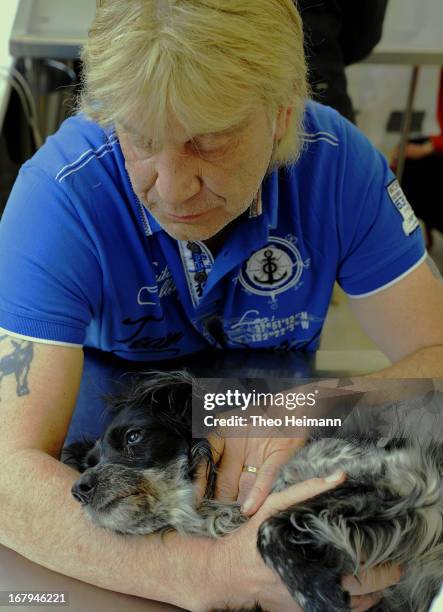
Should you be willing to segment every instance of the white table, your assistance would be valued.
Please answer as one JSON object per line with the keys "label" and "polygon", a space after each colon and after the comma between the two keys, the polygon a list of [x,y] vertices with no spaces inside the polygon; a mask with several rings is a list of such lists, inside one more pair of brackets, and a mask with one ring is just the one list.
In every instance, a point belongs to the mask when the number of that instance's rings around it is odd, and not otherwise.
{"label": "white table", "polygon": [[[0,591],[17,591],[21,592],[34,591],[59,593],[63,592],[67,594],[69,605],[33,606],[26,605],[18,607],[19,610],[26,610],[36,612],[40,609],[47,611],[54,610],[72,612],[180,612],[178,608],[165,604],[102,589],[51,571],[28,560],[11,550],[0,545]],[[8,609],[13,610],[14,606]]]}

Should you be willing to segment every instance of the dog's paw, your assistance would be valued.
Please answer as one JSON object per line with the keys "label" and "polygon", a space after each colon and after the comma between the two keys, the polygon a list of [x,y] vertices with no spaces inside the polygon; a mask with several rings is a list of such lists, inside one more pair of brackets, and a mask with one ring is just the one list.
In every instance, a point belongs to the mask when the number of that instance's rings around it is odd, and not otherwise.
{"label": "dog's paw", "polygon": [[235,530],[247,521],[247,517],[241,513],[240,504],[233,502],[221,502],[214,500],[203,500],[199,506],[198,511],[200,515],[204,518],[206,534],[211,537],[218,538],[223,536]]}
{"label": "dog's paw", "polygon": [[304,522],[304,516],[297,514],[297,506],[270,518],[263,522],[260,527],[257,542],[259,551],[265,563],[278,574],[287,587],[295,601],[303,608],[304,612],[350,612],[351,608],[350,595],[341,587],[341,576],[345,573],[343,569],[349,566],[345,554],[334,547],[317,540],[314,533]]}

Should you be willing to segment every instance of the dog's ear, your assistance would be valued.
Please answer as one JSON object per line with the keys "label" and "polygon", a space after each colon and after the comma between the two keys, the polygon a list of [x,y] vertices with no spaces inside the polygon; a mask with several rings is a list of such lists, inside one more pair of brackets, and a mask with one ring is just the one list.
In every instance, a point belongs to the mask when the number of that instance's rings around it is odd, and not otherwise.
{"label": "dog's ear", "polygon": [[142,381],[140,390],[142,394],[148,394],[150,406],[154,416],[160,412],[165,415],[169,415],[173,418],[189,419],[190,424],[192,404],[192,377],[185,372],[181,372],[161,373],[157,372]]}
{"label": "dog's ear", "polygon": [[202,463],[206,465],[206,475],[207,483],[204,498],[209,499],[213,499],[215,492],[215,487],[217,472],[216,465],[214,461],[210,444],[206,439],[197,439],[192,441],[189,455],[189,476],[192,481],[197,474],[197,470]]}
{"label": "dog's ear", "polygon": [[60,461],[82,473],[86,470],[88,466],[86,463],[86,457],[88,453],[95,445],[95,441],[87,439],[74,442],[67,446],[63,447],[60,457]]}
{"label": "dog's ear", "polygon": [[153,371],[139,375],[131,381],[130,386],[126,388],[119,394],[104,397],[112,413],[117,413],[125,408],[141,407],[145,415],[154,418],[168,426],[168,424],[175,427],[180,425],[190,431],[191,425],[192,393],[192,377],[184,371],[174,372],[163,372]]}

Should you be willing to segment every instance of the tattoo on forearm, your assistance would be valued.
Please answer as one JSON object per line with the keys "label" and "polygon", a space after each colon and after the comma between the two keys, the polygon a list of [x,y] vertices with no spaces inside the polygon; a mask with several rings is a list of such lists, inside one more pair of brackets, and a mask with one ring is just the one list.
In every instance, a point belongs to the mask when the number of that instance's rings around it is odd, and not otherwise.
{"label": "tattoo on forearm", "polygon": [[434,277],[438,279],[443,282],[443,278],[442,273],[441,273],[433,259],[428,255],[426,261],[426,262]]}
{"label": "tattoo on forearm", "polygon": [[26,340],[17,339],[7,335],[0,335],[0,395],[3,378],[9,375],[14,375],[16,382],[16,390],[17,396],[29,395],[30,391],[28,384],[28,376],[33,356],[33,343]]}

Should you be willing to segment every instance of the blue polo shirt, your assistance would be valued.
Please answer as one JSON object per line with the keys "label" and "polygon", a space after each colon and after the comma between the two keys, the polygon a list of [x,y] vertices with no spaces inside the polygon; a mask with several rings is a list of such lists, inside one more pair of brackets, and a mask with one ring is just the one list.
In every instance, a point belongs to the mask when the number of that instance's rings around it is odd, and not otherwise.
{"label": "blue polo shirt", "polygon": [[132,190],[117,135],[80,116],[68,119],[21,170],[0,223],[0,327],[21,338],[54,344],[94,347],[131,360],[169,359],[209,347],[298,349],[317,350],[335,279],[352,298],[360,298],[382,290],[418,266],[426,254],[418,222],[384,159],[355,127],[331,109],[310,102],[306,109],[302,155],[297,163],[269,174],[263,182],[258,199],[231,232],[215,258],[202,242],[177,241],[167,234],[139,201]]}

